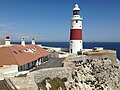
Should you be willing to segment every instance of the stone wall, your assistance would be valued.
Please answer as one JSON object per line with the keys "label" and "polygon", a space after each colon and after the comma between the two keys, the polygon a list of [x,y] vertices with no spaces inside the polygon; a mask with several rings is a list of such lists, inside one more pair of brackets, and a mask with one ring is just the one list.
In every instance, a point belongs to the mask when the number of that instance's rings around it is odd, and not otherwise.
{"label": "stone wall", "polygon": [[38,87],[35,82],[33,78],[21,77],[13,77],[11,78],[5,78],[4,81],[4,90],[38,90]]}
{"label": "stone wall", "polygon": [[109,59],[110,60],[114,63],[118,63],[116,61],[117,59],[116,50],[100,50],[96,51],[92,50],[94,51],[84,52],[84,55],[90,56],[89,57],[94,59],[105,60]]}
{"label": "stone wall", "polygon": [[116,53],[117,52],[113,53],[110,53],[98,55],[89,55],[90,58],[94,59],[105,60],[109,59],[110,60],[114,63],[116,63],[117,58]]}
{"label": "stone wall", "polygon": [[55,52],[53,53],[52,53],[47,57],[50,58],[59,58],[59,54]]}
{"label": "stone wall", "polygon": [[45,79],[45,78],[50,77],[52,79],[57,77],[62,78],[66,77],[66,78],[71,75],[72,71],[72,69],[71,68],[67,68],[62,67],[58,68],[54,68],[42,69],[32,72],[28,74],[28,77],[34,77],[35,82],[38,83]]}

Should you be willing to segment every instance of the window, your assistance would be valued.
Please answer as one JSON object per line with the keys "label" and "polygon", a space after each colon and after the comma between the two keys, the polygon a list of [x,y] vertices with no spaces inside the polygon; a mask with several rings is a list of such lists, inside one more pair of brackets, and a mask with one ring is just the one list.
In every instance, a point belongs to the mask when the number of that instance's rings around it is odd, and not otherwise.
{"label": "window", "polygon": [[30,63],[28,63],[28,67],[30,67]]}
{"label": "window", "polygon": [[73,13],[73,15],[79,15],[80,14],[80,10],[74,10]]}
{"label": "window", "polygon": [[19,54],[15,51],[12,51],[16,54]]}
{"label": "window", "polygon": [[22,70],[22,66],[20,66],[19,69],[20,72]]}
{"label": "window", "polygon": [[71,48],[71,52],[72,54],[72,50]]}
{"label": "window", "polygon": [[76,20],[76,23],[78,23],[78,20]]}
{"label": "window", "polygon": [[104,58],[104,60],[107,60],[109,58]]}
{"label": "window", "polygon": [[19,50],[20,53],[23,53],[21,52],[23,51]]}

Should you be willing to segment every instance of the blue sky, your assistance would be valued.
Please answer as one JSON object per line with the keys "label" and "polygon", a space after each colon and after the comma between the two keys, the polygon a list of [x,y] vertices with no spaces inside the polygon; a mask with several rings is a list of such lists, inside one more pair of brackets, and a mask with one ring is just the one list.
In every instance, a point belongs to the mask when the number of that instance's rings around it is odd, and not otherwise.
{"label": "blue sky", "polygon": [[100,41],[109,42],[120,42],[120,0],[0,0],[0,39],[4,39],[6,35],[12,36],[11,37],[12,41],[20,41],[21,37],[25,37],[28,42],[33,37],[38,41],[69,41],[70,25],[70,19],[72,15],[72,10],[74,7],[75,3],[78,3],[80,7],[81,11],[80,10],[81,15],[83,18],[83,41],[87,41],[102,42]]}

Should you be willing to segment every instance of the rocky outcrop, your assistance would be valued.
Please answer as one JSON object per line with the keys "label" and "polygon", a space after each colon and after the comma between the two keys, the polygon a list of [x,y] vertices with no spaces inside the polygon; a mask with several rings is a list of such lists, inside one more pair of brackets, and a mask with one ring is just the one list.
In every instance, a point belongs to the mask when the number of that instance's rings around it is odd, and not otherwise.
{"label": "rocky outcrop", "polygon": [[[52,90],[55,88],[54,90],[58,90],[56,89],[58,86],[58,89],[61,88],[61,90],[120,90],[120,61],[115,61],[118,63],[113,63],[112,61],[108,59],[104,59],[102,60],[97,58],[97,59],[89,57],[82,55],[84,56],[71,56],[66,58],[64,62],[64,66],[66,67],[57,68],[53,68],[43,69],[36,71],[32,72],[27,76],[32,77],[34,77],[34,79],[40,89],[41,87],[41,85],[44,85],[44,88],[45,88],[45,84],[42,84],[44,80],[47,80],[44,78],[50,78],[50,82],[49,82],[51,86]],[[56,81],[55,77],[60,78],[57,83],[59,83],[62,78],[66,78],[67,81],[61,81],[63,82],[65,87],[59,86],[61,84],[54,84],[51,82],[56,82]],[[46,89],[42,89],[42,90],[46,90]]]}
{"label": "rocky outcrop", "polygon": [[71,89],[72,90],[120,90],[120,64],[116,63],[116,64],[111,62],[111,60],[104,60],[92,59],[88,58],[90,59],[83,59],[85,60],[80,59],[79,61],[78,58],[76,62],[76,60],[73,60],[72,62],[74,61],[75,67],[73,69],[72,76],[66,83],[65,81],[65,85],[67,89],[67,90]]}

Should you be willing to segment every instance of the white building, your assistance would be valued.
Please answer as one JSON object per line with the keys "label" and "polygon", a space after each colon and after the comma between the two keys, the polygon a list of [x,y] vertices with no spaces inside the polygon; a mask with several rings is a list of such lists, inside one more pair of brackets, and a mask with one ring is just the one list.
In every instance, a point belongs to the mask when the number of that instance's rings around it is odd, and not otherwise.
{"label": "white building", "polygon": [[[10,44],[10,36],[9,38],[7,37],[5,40],[5,45],[2,45],[0,48],[0,72],[3,73],[10,73],[15,72],[28,70],[34,67],[39,65],[43,62],[47,60],[48,60],[48,55],[49,57],[50,53],[44,49],[34,44],[32,44],[26,45],[24,39],[22,39],[21,45],[12,45]],[[9,39],[8,41],[7,39],[8,39]]]}

